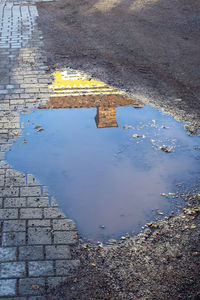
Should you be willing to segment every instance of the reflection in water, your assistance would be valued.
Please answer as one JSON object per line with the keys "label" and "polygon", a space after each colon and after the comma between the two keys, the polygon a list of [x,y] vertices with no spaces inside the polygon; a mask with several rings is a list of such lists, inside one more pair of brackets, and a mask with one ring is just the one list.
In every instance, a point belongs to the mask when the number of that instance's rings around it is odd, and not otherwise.
{"label": "reflection in water", "polygon": [[128,98],[123,91],[114,88],[105,84],[105,83],[94,80],[86,75],[85,73],[76,71],[71,69],[67,69],[66,71],[54,73],[54,83],[49,87],[54,91],[50,96],[50,100],[47,105],[40,108],[88,108],[97,107],[97,113],[95,118],[96,124],[98,128],[113,127],[117,127],[116,114],[116,107],[123,106],[132,106],[135,108],[141,108],[145,106],[141,101]]}
{"label": "reflection in water", "polygon": [[134,108],[141,108],[145,106],[141,101],[129,99],[126,95],[101,95],[95,96],[91,95],[87,96],[70,96],[54,97],[50,97],[50,101],[48,102],[46,106],[40,107],[40,109],[61,108],[92,108],[97,107],[97,113],[95,118],[96,126],[99,128],[113,127],[117,127],[116,114],[116,107],[123,106],[130,106],[130,105]]}
{"label": "reflection in water", "polygon": [[[162,114],[157,110],[146,106],[141,109],[133,109],[144,106],[140,102],[128,99],[124,94],[83,95],[78,87],[80,95],[76,96],[70,95],[66,96],[64,91],[62,97],[55,92],[45,108],[22,116],[21,120],[24,126],[23,135],[7,154],[7,159],[16,169],[34,174],[43,184],[48,186],[51,193],[67,216],[75,220],[82,235],[87,238],[104,241],[111,237],[117,238],[127,232],[138,230],[141,225],[152,218],[152,209],[167,210],[174,206],[175,196],[164,197],[160,194],[176,193],[177,197],[180,184],[189,186],[199,180],[200,165],[198,159],[199,151],[199,137],[189,137],[183,129],[183,124],[177,122],[170,116]],[[169,153],[159,150],[162,145],[173,147],[173,151]],[[43,131],[37,131],[38,125],[42,126]],[[24,138],[27,142],[23,143]]]}

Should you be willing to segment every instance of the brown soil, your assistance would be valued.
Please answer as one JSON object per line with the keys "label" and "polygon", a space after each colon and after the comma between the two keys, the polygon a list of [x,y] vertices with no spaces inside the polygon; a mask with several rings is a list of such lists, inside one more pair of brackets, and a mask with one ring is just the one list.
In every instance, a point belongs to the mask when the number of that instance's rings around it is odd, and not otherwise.
{"label": "brown soil", "polygon": [[196,129],[200,124],[200,85],[200,4],[199,0],[99,0],[62,0],[57,2],[38,4],[40,18],[39,23],[45,38],[45,46],[47,53],[49,67],[54,68],[69,66],[75,69],[80,69],[109,84],[126,90],[135,98],[155,106],[173,114],[179,120],[190,120]]}

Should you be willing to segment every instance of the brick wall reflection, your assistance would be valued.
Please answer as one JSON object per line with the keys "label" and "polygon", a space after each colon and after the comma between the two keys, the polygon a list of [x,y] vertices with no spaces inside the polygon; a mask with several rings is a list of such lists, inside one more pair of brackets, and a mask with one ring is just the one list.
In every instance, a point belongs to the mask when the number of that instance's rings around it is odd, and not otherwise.
{"label": "brick wall reflection", "polygon": [[120,106],[131,106],[135,108],[141,108],[145,106],[141,101],[137,100],[131,99],[125,95],[82,95],[78,96],[52,96],[48,102],[46,106],[40,107],[41,109],[60,108],[92,108],[97,107],[97,113],[95,117],[95,120],[97,128],[116,127],[118,126],[116,119],[116,108]]}

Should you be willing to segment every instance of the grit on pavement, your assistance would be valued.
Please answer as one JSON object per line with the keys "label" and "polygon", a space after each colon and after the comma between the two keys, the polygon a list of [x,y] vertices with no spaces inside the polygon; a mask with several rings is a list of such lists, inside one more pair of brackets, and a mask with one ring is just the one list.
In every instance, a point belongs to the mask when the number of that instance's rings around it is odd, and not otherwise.
{"label": "grit on pavement", "polygon": [[0,0],[0,129],[0,298],[25,300],[43,299],[49,288],[63,282],[71,269],[75,268],[80,264],[79,260],[73,260],[71,256],[71,246],[77,243],[77,238],[75,224],[70,220],[59,210],[55,201],[49,197],[47,187],[41,185],[33,175],[20,173],[7,164],[4,158],[5,154],[20,135],[20,113],[25,113],[26,110],[33,109],[45,104],[49,99],[49,91],[48,85],[51,81],[50,75],[46,72],[48,68],[45,64],[45,57],[42,50],[43,44],[41,33],[38,29],[36,22],[38,14],[34,1],[10,1]]}

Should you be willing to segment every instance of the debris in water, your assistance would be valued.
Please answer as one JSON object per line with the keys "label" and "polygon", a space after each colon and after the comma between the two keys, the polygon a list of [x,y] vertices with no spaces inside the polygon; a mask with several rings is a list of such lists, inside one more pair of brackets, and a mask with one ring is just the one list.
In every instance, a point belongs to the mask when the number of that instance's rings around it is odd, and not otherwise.
{"label": "debris in water", "polygon": [[152,119],[153,125],[150,126],[156,128],[156,122],[157,121],[153,120]]}
{"label": "debris in water", "polygon": [[127,125],[123,126],[123,129],[129,129],[133,127],[131,126],[125,126]]}
{"label": "debris in water", "polygon": [[41,128],[43,126],[39,124],[38,124],[33,128],[36,129]]}
{"label": "debris in water", "polygon": [[146,136],[145,135],[133,134],[132,137],[137,138],[142,137],[140,138],[145,138]]}
{"label": "debris in water", "polygon": [[37,128],[37,132],[40,132],[44,130],[43,128],[39,128],[38,130]]}
{"label": "debris in water", "polygon": [[159,194],[164,197],[169,197],[169,195],[164,193]]}
{"label": "debris in water", "polygon": [[15,135],[19,135],[21,133],[17,130],[14,130],[11,132]]}
{"label": "debris in water", "polygon": [[100,225],[99,226],[101,229],[105,229],[105,226],[104,225]]}
{"label": "debris in water", "polygon": [[173,147],[166,148],[168,147],[164,145],[160,147],[161,150],[167,153],[171,153],[173,151]]}

